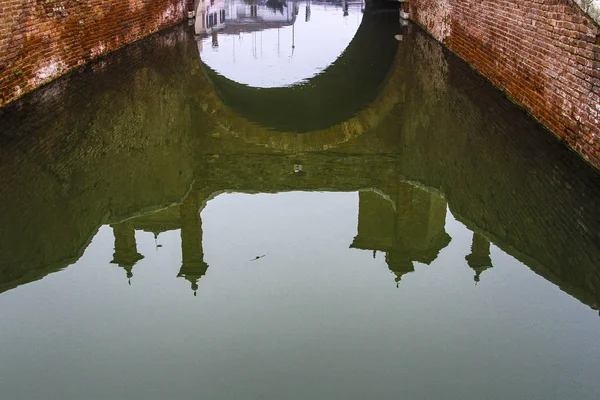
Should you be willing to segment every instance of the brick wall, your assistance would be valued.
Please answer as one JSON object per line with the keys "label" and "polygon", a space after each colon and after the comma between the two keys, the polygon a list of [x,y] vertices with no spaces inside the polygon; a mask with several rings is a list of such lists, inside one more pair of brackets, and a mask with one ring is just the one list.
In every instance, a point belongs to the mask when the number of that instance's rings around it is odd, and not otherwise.
{"label": "brick wall", "polygon": [[597,23],[576,4],[569,0],[410,0],[410,10],[411,18],[471,65],[548,128],[596,167],[600,167],[600,29]]}
{"label": "brick wall", "polygon": [[4,0],[0,4],[0,106],[1,106],[82,64],[177,22],[181,21],[187,8],[191,7],[190,0]]}

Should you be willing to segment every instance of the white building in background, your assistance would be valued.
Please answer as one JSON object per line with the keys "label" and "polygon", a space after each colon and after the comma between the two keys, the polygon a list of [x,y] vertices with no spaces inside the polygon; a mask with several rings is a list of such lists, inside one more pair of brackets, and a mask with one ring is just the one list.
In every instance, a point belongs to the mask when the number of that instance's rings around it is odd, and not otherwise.
{"label": "white building in background", "polygon": [[226,0],[197,0],[195,26],[195,34],[209,34],[225,27],[226,11],[225,13]]}

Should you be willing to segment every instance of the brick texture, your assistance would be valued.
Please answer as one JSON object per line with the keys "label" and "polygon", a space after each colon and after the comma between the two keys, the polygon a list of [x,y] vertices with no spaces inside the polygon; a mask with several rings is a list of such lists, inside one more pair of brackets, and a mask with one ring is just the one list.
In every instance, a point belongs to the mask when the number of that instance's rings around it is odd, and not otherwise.
{"label": "brick texture", "polygon": [[5,104],[82,64],[182,20],[187,9],[191,8],[192,0],[3,0],[0,4],[0,107]]}
{"label": "brick texture", "polygon": [[468,63],[516,102],[521,105],[534,117],[596,167],[600,169],[600,28],[594,20],[570,0],[411,0],[410,5],[411,18]]}

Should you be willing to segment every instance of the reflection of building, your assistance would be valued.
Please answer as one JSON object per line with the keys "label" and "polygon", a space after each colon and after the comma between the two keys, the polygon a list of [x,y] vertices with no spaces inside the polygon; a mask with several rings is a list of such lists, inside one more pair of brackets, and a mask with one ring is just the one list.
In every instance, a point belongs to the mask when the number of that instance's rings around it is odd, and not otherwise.
{"label": "reflection of building", "polygon": [[450,237],[445,231],[446,201],[438,195],[406,183],[400,183],[396,190],[390,191],[389,196],[370,191],[359,193],[359,208],[358,233],[350,247],[367,250],[382,251],[386,253],[385,259],[389,268],[396,276],[396,282],[399,282],[404,274],[414,271],[413,261],[429,264],[436,258],[440,250],[450,242]]}
{"label": "reflection of building", "polygon": [[224,28],[226,16],[225,5],[225,0],[199,0],[196,10],[195,31],[196,34],[212,33],[220,29]]}
{"label": "reflection of building", "polygon": [[[386,252],[385,258],[389,268],[396,276],[397,283],[405,273],[414,271],[413,262],[431,263],[451,239],[445,231],[446,201],[438,195],[407,183],[400,183],[385,194],[373,191],[360,191],[359,198],[358,233],[350,247]],[[122,223],[113,225],[115,237],[115,249],[114,262],[126,269],[128,278],[132,277],[132,269],[135,263],[144,256],[137,253],[134,231],[139,230],[151,232],[157,237],[162,232],[181,228],[182,265],[177,276],[188,280],[195,295],[198,288],[198,281],[206,274],[208,267],[204,260],[202,241],[202,222],[200,216],[200,208],[207,194],[201,196],[199,191],[193,191],[184,198],[182,206],[174,206],[151,214],[130,219]]]}
{"label": "reflection of building", "polygon": [[208,266],[204,261],[204,257],[202,245],[202,223],[200,217],[200,205],[196,192],[192,192],[184,200],[183,205],[171,207],[151,214],[131,219],[119,224],[112,225],[115,237],[115,250],[113,263],[117,263],[126,270],[128,279],[133,276],[132,269],[136,262],[144,257],[137,253],[134,231],[140,230],[153,233],[156,239],[159,234],[170,230],[181,229],[182,266],[177,276],[188,280],[195,295],[198,288],[198,280],[207,273]]}

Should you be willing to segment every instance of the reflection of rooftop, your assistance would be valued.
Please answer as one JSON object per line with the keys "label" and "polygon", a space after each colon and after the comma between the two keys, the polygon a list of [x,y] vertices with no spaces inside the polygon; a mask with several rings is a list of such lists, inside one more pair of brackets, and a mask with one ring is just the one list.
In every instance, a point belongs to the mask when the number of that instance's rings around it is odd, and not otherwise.
{"label": "reflection of rooftop", "polygon": [[263,31],[269,29],[274,29],[281,28],[292,25],[294,21],[289,22],[268,22],[264,23],[260,22],[254,23],[247,23],[227,22],[225,28],[219,33],[225,35],[233,35],[241,33],[247,33]]}
{"label": "reflection of rooftop", "polygon": [[172,230],[180,229],[179,216],[179,211],[178,207],[170,207],[151,214],[138,217],[133,220],[133,224],[136,230],[139,230],[152,233],[156,236],[161,233]]}

